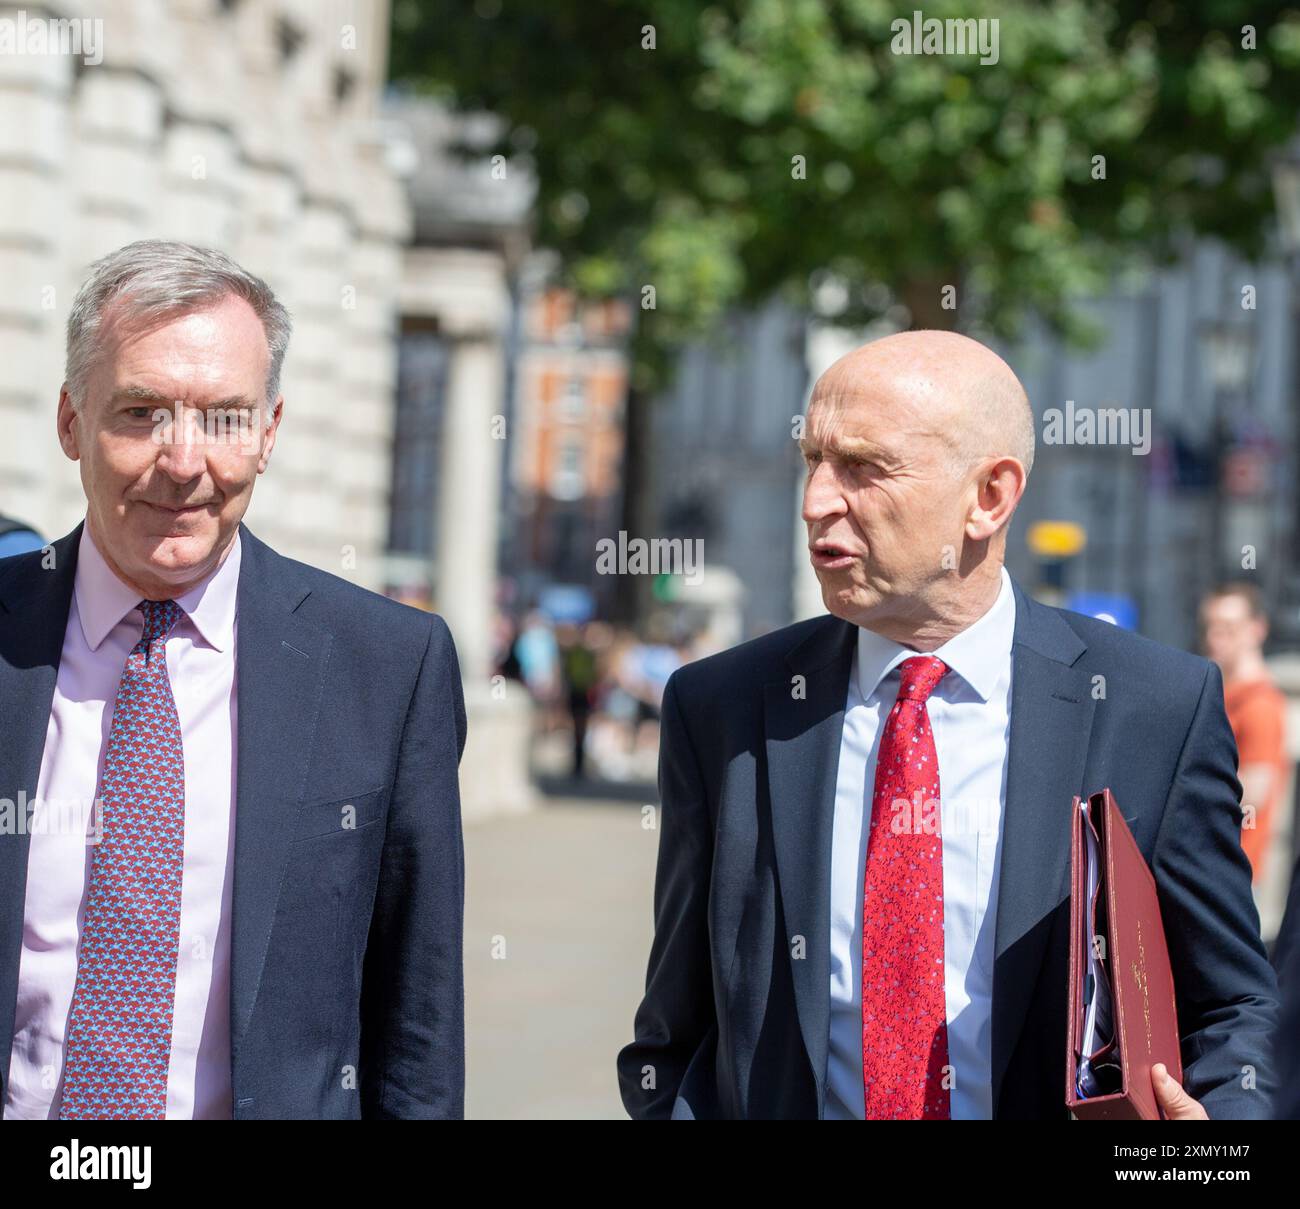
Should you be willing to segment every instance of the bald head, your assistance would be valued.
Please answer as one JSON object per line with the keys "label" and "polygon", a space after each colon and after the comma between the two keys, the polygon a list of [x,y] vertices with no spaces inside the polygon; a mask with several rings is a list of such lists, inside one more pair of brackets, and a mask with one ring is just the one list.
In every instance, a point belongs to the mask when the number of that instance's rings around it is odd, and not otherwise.
{"label": "bald head", "polygon": [[931,650],[986,612],[1001,589],[1009,521],[1023,493],[1034,452],[1034,420],[1025,392],[1009,367],[992,351],[964,336],[942,330],[899,333],[863,346],[837,361],[816,383],[800,445],[808,470],[802,506],[812,560],[829,612],[919,650]]}
{"label": "bald head", "polygon": [[811,402],[831,404],[837,411],[902,397],[913,421],[946,442],[954,467],[965,467],[979,457],[1014,456],[1029,473],[1034,459],[1034,418],[1026,393],[1011,368],[989,348],[959,333],[935,330],[901,332],[861,346],[840,358],[817,381]]}

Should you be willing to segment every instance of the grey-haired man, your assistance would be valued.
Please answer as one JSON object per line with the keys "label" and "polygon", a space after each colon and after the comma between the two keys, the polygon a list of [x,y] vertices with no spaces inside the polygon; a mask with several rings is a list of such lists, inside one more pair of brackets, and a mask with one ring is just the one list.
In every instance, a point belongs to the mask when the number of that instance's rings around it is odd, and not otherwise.
{"label": "grey-haired man", "polygon": [[456,651],[444,622],[275,553],[241,523],[257,479],[268,467],[284,411],[279,383],[290,319],[267,285],[216,250],[147,240],[122,248],[93,265],[69,315],[66,376],[56,423],[63,452],[81,467],[86,519],[51,547],[0,562],[0,802],[16,825],[0,827],[0,1075],[6,1119],[457,1117],[463,1115],[463,864],[457,770],[466,730]]}

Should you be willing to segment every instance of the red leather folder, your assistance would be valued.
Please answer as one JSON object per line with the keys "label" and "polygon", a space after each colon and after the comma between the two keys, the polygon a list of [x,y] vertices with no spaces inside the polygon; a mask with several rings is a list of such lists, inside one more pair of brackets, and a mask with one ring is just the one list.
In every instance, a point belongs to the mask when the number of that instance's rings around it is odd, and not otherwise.
{"label": "red leather folder", "polygon": [[[1182,1072],[1174,986],[1154,879],[1109,788],[1086,799],[1074,798],[1071,831],[1071,925],[1066,1087],[1066,1106],[1078,1119],[1126,1120],[1162,1118],[1151,1080],[1151,1066],[1160,1061],[1181,1084]],[[1090,1003],[1096,998],[1096,1020],[1103,1022],[1107,995],[1110,1008],[1109,1029],[1096,1028],[1086,1037]],[[1089,838],[1097,857],[1095,894],[1088,895]],[[1086,1087],[1078,1085],[1082,1071]],[[1089,943],[1089,920],[1094,941]]]}

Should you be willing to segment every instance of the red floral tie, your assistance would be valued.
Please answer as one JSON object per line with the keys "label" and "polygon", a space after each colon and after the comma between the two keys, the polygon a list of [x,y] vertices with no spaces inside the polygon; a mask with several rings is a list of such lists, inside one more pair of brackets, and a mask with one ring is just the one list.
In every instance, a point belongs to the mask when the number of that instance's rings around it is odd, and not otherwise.
{"label": "red floral tie", "polygon": [[902,662],[899,696],[885,723],[879,748],[866,855],[863,907],[862,1014],[865,1118],[869,1119],[949,1119],[950,1111],[944,970],[944,903],[939,769],[925,701],[950,668],[934,656],[916,656]]}

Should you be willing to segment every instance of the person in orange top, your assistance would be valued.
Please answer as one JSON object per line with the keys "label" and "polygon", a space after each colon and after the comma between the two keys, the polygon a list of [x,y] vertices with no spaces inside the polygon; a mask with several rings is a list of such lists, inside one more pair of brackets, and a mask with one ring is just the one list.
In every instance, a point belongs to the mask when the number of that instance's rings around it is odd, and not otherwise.
{"label": "person in orange top", "polygon": [[1202,603],[1201,616],[1206,654],[1220,667],[1223,675],[1226,712],[1239,750],[1239,779],[1243,788],[1242,804],[1246,812],[1241,835],[1243,848],[1249,857],[1255,882],[1262,880],[1272,837],[1275,807],[1285,785],[1289,764],[1285,739],[1286,699],[1275,685],[1264,662],[1263,649],[1269,626],[1256,586],[1249,583],[1228,583],[1214,590]]}

